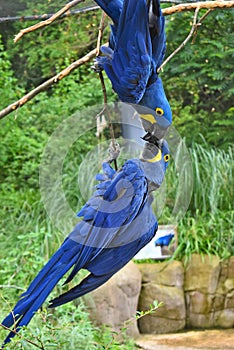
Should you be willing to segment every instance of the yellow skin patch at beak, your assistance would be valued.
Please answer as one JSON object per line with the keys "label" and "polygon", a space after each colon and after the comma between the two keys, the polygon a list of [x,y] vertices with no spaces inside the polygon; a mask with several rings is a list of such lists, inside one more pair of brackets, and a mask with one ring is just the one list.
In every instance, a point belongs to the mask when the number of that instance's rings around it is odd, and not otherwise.
{"label": "yellow skin patch at beak", "polygon": [[147,162],[151,162],[152,163],[160,161],[162,158],[162,153],[160,149],[159,150],[159,151],[156,156],[151,159],[146,159]]}
{"label": "yellow skin patch at beak", "polygon": [[152,124],[156,123],[156,121],[153,115],[151,114],[140,114],[140,117],[145,120],[151,123]]}

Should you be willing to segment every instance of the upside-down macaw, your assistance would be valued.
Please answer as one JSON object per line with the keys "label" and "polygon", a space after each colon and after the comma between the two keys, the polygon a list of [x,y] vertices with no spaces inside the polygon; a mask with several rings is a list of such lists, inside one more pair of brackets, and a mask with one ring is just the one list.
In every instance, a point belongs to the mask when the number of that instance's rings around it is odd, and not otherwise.
{"label": "upside-down macaw", "polygon": [[164,18],[161,11],[159,0],[119,0],[95,0],[99,6],[103,9],[112,20],[111,33],[108,47],[103,46],[101,50],[104,56],[99,56],[96,61],[96,68],[104,69],[112,84],[113,89],[118,95],[121,101],[134,104],[141,117],[143,126],[146,131],[149,131],[159,139],[163,138],[167,129],[172,124],[172,114],[170,106],[165,94],[161,78],[158,75],[157,71],[163,61],[166,45]]}
{"label": "upside-down macaw", "polygon": [[[73,268],[64,283],[69,283],[81,268],[87,270],[91,273],[79,284],[50,302],[50,307],[55,307],[73,300],[95,289],[103,284],[135,256],[137,252],[149,242],[155,234],[158,226],[156,218],[151,208],[152,197],[151,191],[160,186],[163,181],[169,158],[169,151],[167,142],[163,140],[160,150],[156,145],[146,142],[141,159],[131,159],[126,161],[119,171],[115,171],[108,162],[103,163],[103,173],[96,176],[99,183],[95,192],[78,214],[81,219],[70,234],[64,241],[61,246],[39,273],[29,286],[26,292],[22,294],[15,307],[3,321],[2,324],[7,327],[13,327],[18,331],[23,326],[28,325],[31,319],[63,276],[72,268]],[[11,331],[5,340],[4,345],[16,334]]]}

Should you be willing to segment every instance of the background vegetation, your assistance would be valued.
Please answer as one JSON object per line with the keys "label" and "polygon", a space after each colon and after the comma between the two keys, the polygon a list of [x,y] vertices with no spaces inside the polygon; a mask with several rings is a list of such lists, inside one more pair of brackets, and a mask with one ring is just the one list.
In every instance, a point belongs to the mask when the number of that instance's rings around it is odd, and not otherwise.
{"label": "background vegetation", "polygon": [[[233,204],[233,104],[233,63],[234,49],[230,34],[233,27],[233,12],[217,10],[212,12],[204,22],[197,35],[193,44],[189,44],[166,65],[162,76],[167,94],[173,110],[174,125],[184,139],[190,151],[194,169],[194,192],[188,211],[179,224],[179,245],[176,257],[180,260],[194,252],[212,254],[225,258],[234,254]],[[0,313],[1,319],[14,305],[21,290],[24,289],[63,240],[63,236],[51,223],[40,200],[38,177],[39,166],[43,150],[50,136],[59,124],[78,110],[102,103],[102,93],[99,80],[90,68],[90,62],[47,91],[42,93],[22,108],[1,121],[0,134],[0,203],[0,262],[1,266],[0,285]],[[53,26],[30,34],[15,45],[12,38],[19,30],[32,24],[28,22],[5,23],[0,25],[1,40],[0,47],[0,88],[1,92],[0,105],[1,109],[17,99],[25,93],[95,47],[101,12],[97,11],[57,21]],[[121,349],[121,345],[111,341],[113,335],[106,329],[101,332],[91,324],[81,299],[76,306],[72,304],[63,306],[50,314],[44,309],[36,315],[29,328],[22,333],[29,339],[44,343],[45,348],[76,349],[79,343],[81,349]],[[78,210],[79,191],[75,191],[78,169],[83,156],[96,144],[95,130],[91,130],[86,139],[81,138],[72,149],[64,167],[64,184],[67,196],[74,210]],[[64,0],[32,2],[19,0],[16,5],[14,1],[0,1],[3,15],[52,13],[64,4]],[[185,38],[190,28],[192,13],[184,13],[167,17],[167,53],[172,52]],[[176,189],[175,172],[172,163],[167,176],[167,186],[170,190],[167,202],[167,208],[160,219],[160,223],[166,223],[169,215]],[[10,344],[9,349],[27,349],[33,347],[17,339],[15,344]],[[107,80],[107,87],[109,102],[116,99]],[[127,339],[122,349],[131,349],[135,346]],[[0,343],[7,333],[0,329]],[[59,286],[55,292],[59,293]]]}

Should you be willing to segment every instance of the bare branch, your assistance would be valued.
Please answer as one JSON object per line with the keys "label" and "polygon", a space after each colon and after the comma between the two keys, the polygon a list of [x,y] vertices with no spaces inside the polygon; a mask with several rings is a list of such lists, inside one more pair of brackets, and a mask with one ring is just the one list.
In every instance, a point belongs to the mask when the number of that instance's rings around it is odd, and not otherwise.
{"label": "bare branch", "polygon": [[99,27],[97,43],[96,50],[96,55],[97,57],[100,53],[100,48],[103,35],[104,25],[105,27],[105,21],[107,16],[104,11],[103,13],[102,11],[102,16]]}
{"label": "bare branch", "polygon": [[39,23],[29,27],[21,30],[16,36],[14,40],[15,43],[24,35],[28,33],[43,27],[49,25],[66,12],[71,8],[80,3],[86,0],[73,0],[67,4],[50,18],[44,21],[40,22]]}
{"label": "bare branch", "polygon": [[186,45],[193,35],[196,36],[197,30],[201,25],[203,20],[214,10],[210,9],[197,21],[197,19],[198,13],[200,9],[198,6],[195,10],[192,27],[188,35],[184,41],[179,45],[179,47],[167,57],[158,69],[157,71],[158,73],[163,70],[163,68],[179,51]]}
{"label": "bare branch", "polygon": [[33,98],[38,94],[43,91],[47,89],[52,85],[59,82],[62,79],[66,76],[67,76],[74,70],[92,59],[96,56],[96,49],[94,49],[87,54],[83,57],[74,62],[59,73],[43,83],[32,90],[27,94],[17,101],[8,106],[1,111],[0,112],[0,119],[4,118],[5,116],[14,111],[18,108],[22,106]]}
{"label": "bare branch", "polygon": [[191,3],[186,3],[177,5],[164,9],[162,9],[162,12],[164,16],[170,15],[178,12],[189,11],[195,10],[197,8],[202,9],[206,9],[225,8],[230,8],[234,7],[234,0],[227,1],[223,0],[219,1],[206,1]]}
{"label": "bare branch", "polygon": [[190,32],[186,38],[174,52],[170,55],[167,58],[161,65],[158,69],[158,72],[162,71],[163,67],[170,61],[173,56],[174,56],[185,46],[192,36],[197,28],[198,24],[197,23],[197,19],[198,13],[200,9],[198,6],[195,11],[194,16],[192,27],[190,31]]}

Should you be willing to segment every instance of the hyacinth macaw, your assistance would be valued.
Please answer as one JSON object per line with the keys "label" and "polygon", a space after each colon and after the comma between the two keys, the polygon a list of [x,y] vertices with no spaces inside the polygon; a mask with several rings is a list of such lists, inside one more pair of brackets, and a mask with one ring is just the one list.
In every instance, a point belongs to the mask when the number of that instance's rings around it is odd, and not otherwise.
{"label": "hyacinth macaw", "polygon": [[[70,282],[80,269],[87,269],[91,273],[78,285],[51,301],[49,307],[55,307],[73,300],[95,289],[103,284],[135,256],[137,252],[149,242],[155,234],[158,226],[156,218],[151,209],[152,196],[151,191],[160,186],[163,181],[169,158],[169,151],[167,142],[163,141],[160,149],[154,144],[146,142],[141,159],[131,159],[126,161],[120,170],[115,171],[108,162],[103,163],[103,173],[96,176],[99,183],[95,192],[78,214],[81,219],[60,247],[31,283],[26,292],[22,294],[12,312],[3,320],[2,324],[7,327],[13,327],[19,332],[21,326],[27,325],[61,278],[73,267],[64,284]],[[4,345],[16,334],[11,331],[5,340]]]}
{"label": "hyacinth macaw", "polygon": [[160,0],[120,0],[95,0],[96,2],[113,21],[109,43],[109,47],[102,46],[101,50],[104,56],[99,56],[96,61],[96,66],[100,69],[104,69],[112,84],[114,90],[123,102],[135,104],[134,108],[137,110],[140,115],[144,129],[159,139],[163,138],[167,129],[172,124],[172,114],[170,106],[165,94],[161,78],[158,75],[157,71],[163,60],[166,48],[165,23],[160,6]]}

